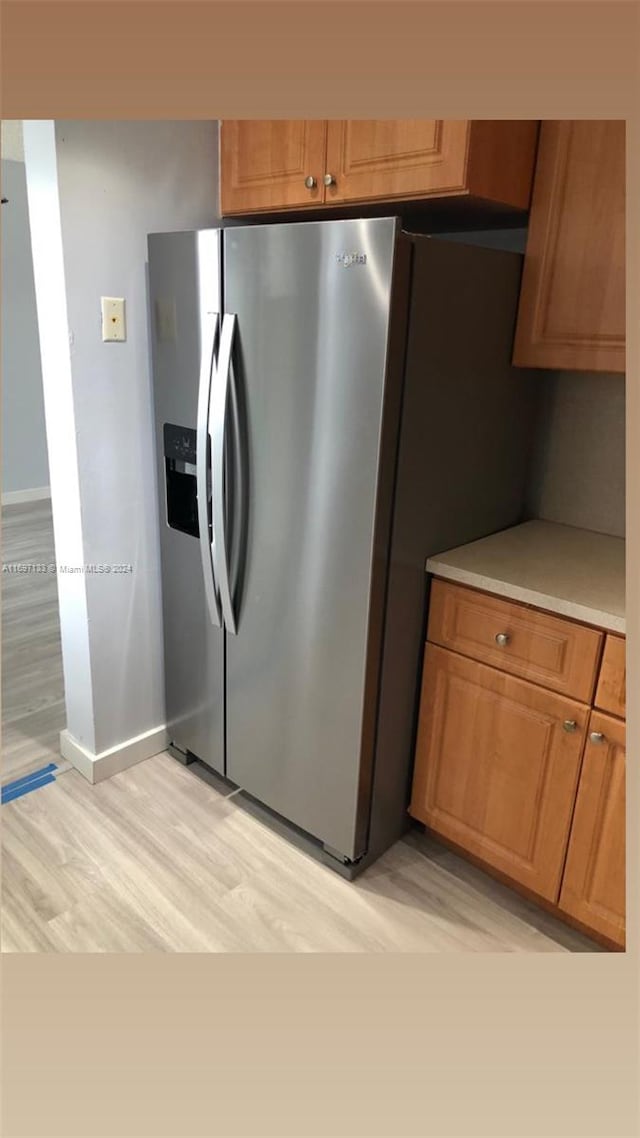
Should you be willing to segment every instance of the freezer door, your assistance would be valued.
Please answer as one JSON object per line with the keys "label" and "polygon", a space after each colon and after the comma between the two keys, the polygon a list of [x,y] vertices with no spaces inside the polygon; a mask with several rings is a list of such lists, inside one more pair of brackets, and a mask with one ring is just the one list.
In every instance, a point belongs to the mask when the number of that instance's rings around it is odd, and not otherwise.
{"label": "freezer door", "polygon": [[375,525],[382,479],[393,479],[393,469],[378,469],[397,223],[394,218],[231,228],[224,231],[224,301],[226,313],[235,314],[233,380],[246,431],[245,494],[247,517],[241,578],[234,595],[236,634],[227,636],[227,775],[247,792],[345,858],[359,857],[366,837],[366,764],[372,761],[372,737],[362,727],[372,712],[378,673],[370,638]]}
{"label": "freezer door", "polygon": [[224,637],[213,567],[209,417],[211,387],[215,382],[215,357],[220,324],[221,244],[219,230],[150,235],[149,240],[149,286],[161,555],[167,724],[171,742],[183,751],[188,751],[219,772],[224,774]]}

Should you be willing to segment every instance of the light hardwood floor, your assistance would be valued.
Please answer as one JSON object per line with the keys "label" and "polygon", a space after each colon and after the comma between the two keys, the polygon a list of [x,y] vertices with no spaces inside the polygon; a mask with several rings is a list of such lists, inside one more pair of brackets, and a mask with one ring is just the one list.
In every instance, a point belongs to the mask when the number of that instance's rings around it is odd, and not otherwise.
{"label": "light hardwood floor", "polygon": [[502,952],[599,951],[592,943],[415,831],[398,843],[354,883],[347,882],[248,814],[233,796],[224,796],[167,755],[159,755],[93,787],[74,771],[66,772],[52,784],[3,806],[3,901],[2,946],[4,952],[298,952]]}
{"label": "light hardwood floor", "polygon": [[[6,952],[192,952],[211,951],[428,952],[491,951],[524,952],[599,951],[598,947],[415,830],[353,883],[348,883],[247,813],[234,797],[213,788],[167,755],[159,755],[93,787],[72,769],[61,774],[55,782],[2,806],[3,862],[2,950]],[[59,759],[58,734],[65,722],[55,575],[3,575],[3,782]],[[54,561],[50,503],[36,503],[3,511],[3,561]]]}
{"label": "light hardwood floor", "polygon": [[[52,762],[60,762],[59,733],[66,725],[56,577],[54,573],[18,573],[3,571],[2,578],[2,784],[17,778]],[[3,567],[17,563],[47,565],[55,562],[51,508],[50,500],[8,506],[2,508],[2,555]]]}

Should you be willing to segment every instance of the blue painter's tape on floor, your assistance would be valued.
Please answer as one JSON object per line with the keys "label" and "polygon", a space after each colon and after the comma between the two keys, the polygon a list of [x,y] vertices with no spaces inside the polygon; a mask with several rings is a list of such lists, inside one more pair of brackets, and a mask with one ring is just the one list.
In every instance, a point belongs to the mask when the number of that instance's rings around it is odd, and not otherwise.
{"label": "blue painter's tape on floor", "polygon": [[36,773],[36,777],[27,778],[20,780],[16,780],[12,783],[2,788],[1,801],[3,805],[18,798],[32,791],[55,781],[55,776],[52,772],[57,768],[55,764],[50,764],[48,767]]}
{"label": "blue painter's tape on floor", "polygon": [[58,769],[57,764],[52,762],[43,767],[28,774],[5,784],[2,787],[2,793],[9,791],[15,788],[26,784]]}

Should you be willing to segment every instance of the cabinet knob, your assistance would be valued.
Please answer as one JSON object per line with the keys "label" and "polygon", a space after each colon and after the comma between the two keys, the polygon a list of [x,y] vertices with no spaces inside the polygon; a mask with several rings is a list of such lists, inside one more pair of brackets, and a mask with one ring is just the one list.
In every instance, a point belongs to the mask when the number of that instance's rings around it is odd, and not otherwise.
{"label": "cabinet knob", "polygon": [[575,732],[577,728],[577,722],[574,720],[570,720],[568,719],[563,722],[563,728],[566,732],[571,733]]}
{"label": "cabinet knob", "polygon": [[323,178],[323,182],[326,187],[329,187],[336,184],[336,180],[334,176],[330,173],[326,173]]}
{"label": "cabinet knob", "polygon": [[305,179],[304,183],[306,188],[311,190],[317,186],[317,182],[316,178],[309,174]]}
{"label": "cabinet knob", "polygon": [[595,744],[601,744],[604,742],[605,738],[604,734],[601,732],[591,732],[589,737],[591,742]]}
{"label": "cabinet knob", "polygon": [[505,646],[509,643],[510,639],[510,634],[502,632],[497,634],[495,638],[496,643],[500,646]]}

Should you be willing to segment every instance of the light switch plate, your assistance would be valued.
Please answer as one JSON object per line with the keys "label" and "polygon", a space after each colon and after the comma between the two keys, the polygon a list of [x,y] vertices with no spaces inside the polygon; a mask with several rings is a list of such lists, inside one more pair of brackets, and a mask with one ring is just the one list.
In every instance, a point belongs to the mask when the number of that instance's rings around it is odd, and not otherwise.
{"label": "light switch plate", "polygon": [[101,297],[102,329],[102,341],[107,342],[120,342],[126,340],[125,307],[125,298]]}

